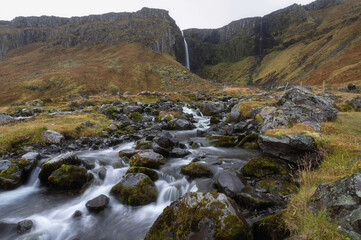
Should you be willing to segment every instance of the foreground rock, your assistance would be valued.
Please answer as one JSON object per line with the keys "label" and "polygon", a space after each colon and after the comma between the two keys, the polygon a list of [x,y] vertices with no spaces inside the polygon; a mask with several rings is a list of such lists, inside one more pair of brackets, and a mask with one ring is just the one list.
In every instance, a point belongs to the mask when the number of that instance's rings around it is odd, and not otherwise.
{"label": "foreground rock", "polygon": [[215,193],[188,193],[177,200],[165,209],[155,222],[146,235],[145,240],[172,239],[231,239],[240,239],[245,240],[252,239],[252,234],[248,225],[239,211],[237,205],[223,194]]}
{"label": "foreground rock", "polygon": [[188,176],[192,179],[206,177],[212,177],[213,175],[212,171],[207,167],[201,164],[195,163],[190,163],[190,164],[182,166],[181,169],[181,173]]}
{"label": "foreground rock", "polygon": [[200,109],[203,114],[207,116],[213,116],[218,114],[224,112],[224,106],[222,102],[212,102],[206,101],[201,104]]}
{"label": "foreground rock", "polygon": [[108,206],[109,202],[110,199],[106,196],[102,194],[95,198],[87,202],[86,205],[87,209],[91,212],[93,212],[97,213],[102,211]]}
{"label": "foreground rock", "polygon": [[315,214],[321,211],[325,210],[330,218],[334,221],[338,223],[349,236],[352,239],[361,239],[361,230],[360,226],[361,222],[361,173],[357,173],[351,176],[343,178],[333,183],[327,184],[321,184],[316,190],[313,196],[309,199],[308,204],[309,209]]}
{"label": "foreground rock", "polygon": [[23,234],[29,232],[30,232],[33,227],[33,222],[30,220],[24,220],[19,222],[18,222],[17,226],[16,229],[17,227],[17,231],[19,234]]}
{"label": "foreground rock", "polygon": [[124,176],[121,181],[114,186],[113,187],[110,192],[112,195],[116,196],[119,201],[124,204],[133,206],[146,205],[153,202],[157,199],[157,191],[155,186],[152,180],[146,175],[142,173],[132,174],[134,173],[129,173]]}
{"label": "foreground rock", "polygon": [[73,190],[80,189],[93,178],[93,174],[87,173],[87,169],[81,167],[69,165],[64,165],[63,165],[59,168],[52,172],[52,173],[48,178],[48,185],[52,188],[62,190]]}
{"label": "foreground rock", "polygon": [[259,145],[263,153],[267,155],[285,160],[296,165],[305,162],[310,162],[316,163],[317,159],[316,149],[313,137],[305,135],[273,135],[269,136],[265,135],[259,135]]}

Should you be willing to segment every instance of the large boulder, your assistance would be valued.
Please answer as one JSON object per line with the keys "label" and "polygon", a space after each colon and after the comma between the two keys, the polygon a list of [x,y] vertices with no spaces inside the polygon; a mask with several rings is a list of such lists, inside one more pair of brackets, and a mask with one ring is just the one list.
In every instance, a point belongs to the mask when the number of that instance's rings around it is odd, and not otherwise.
{"label": "large boulder", "polygon": [[181,173],[188,176],[192,179],[206,177],[212,177],[213,175],[212,171],[207,167],[201,164],[192,162],[191,164],[185,165],[181,167]]}
{"label": "large boulder", "polygon": [[54,158],[47,161],[41,166],[41,170],[39,174],[39,178],[41,183],[44,184],[48,183],[48,178],[52,173],[54,171],[61,167],[63,164],[72,165],[79,165],[83,162],[77,157],[77,155],[72,152],[68,152],[70,153],[61,154]]}
{"label": "large boulder", "polygon": [[173,148],[178,144],[178,141],[172,137],[172,135],[168,132],[163,132],[159,134],[153,139],[152,146],[152,148],[154,152],[161,154],[165,156],[168,156]]}
{"label": "large boulder", "polygon": [[137,106],[128,106],[123,109],[123,112],[128,115],[128,114],[137,112],[138,113],[142,113],[143,111],[143,107],[139,105],[135,105]]}
{"label": "large boulder", "polygon": [[213,135],[210,135],[206,136],[207,143],[208,142],[212,145],[218,147],[233,147],[237,146],[238,142],[238,138],[234,136],[227,136]]}
{"label": "large boulder", "polygon": [[110,199],[106,196],[102,194],[97,197],[93,199],[88,201],[86,204],[86,208],[91,212],[97,213],[102,211],[108,206],[109,202]]}
{"label": "large boulder", "polygon": [[62,190],[75,190],[80,189],[93,178],[93,174],[87,173],[87,169],[81,167],[69,165],[64,165],[63,165],[59,168],[52,172],[52,173],[48,178],[48,185],[52,188]]}
{"label": "large boulder", "polygon": [[200,109],[203,114],[207,116],[213,116],[218,114],[224,112],[224,104],[221,102],[214,102],[206,101],[201,103]]}
{"label": "large boulder", "polygon": [[197,239],[201,240],[224,239],[237,239],[248,240],[252,239],[252,234],[247,223],[243,217],[234,201],[230,199],[223,194],[215,193],[187,193],[167,207],[154,223],[146,235],[145,240],[172,239]]}
{"label": "large boulder", "polygon": [[134,155],[130,158],[129,163],[132,166],[145,167],[159,169],[159,167],[167,162],[167,159],[162,156],[162,155],[152,151],[142,151],[144,152],[140,152]]}
{"label": "large boulder", "polygon": [[146,175],[142,173],[132,174],[134,173],[129,173],[124,176],[120,182],[113,186],[110,192],[113,195],[122,203],[128,205],[134,206],[145,205],[155,201],[157,198],[157,191],[155,186],[152,180]]}
{"label": "large boulder", "polygon": [[183,119],[174,119],[170,121],[169,124],[170,125],[172,130],[191,130],[195,128],[195,127],[190,121]]}
{"label": "large boulder", "polygon": [[158,180],[159,176],[157,172],[154,170],[149,168],[143,167],[131,167],[127,170],[126,174],[131,173],[135,174],[138,173],[142,173],[146,175],[153,181],[154,181]]}
{"label": "large boulder", "polygon": [[304,135],[273,135],[269,136],[265,135],[259,135],[259,145],[263,153],[267,155],[285,160],[296,165],[302,162],[312,163],[316,163],[318,154],[317,156],[316,149],[314,143],[314,139],[312,136]]}
{"label": "large boulder", "polygon": [[354,109],[357,110],[361,109],[361,97],[359,97],[361,96],[357,97],[351,100],[351,104],[352,104]]}
{"label": "large boulder", "polygon": [[319,96],[316,95],[307,89],[300,87],[293,87],[287,91],[277,104],[279,106],[276,108],[265,107],[259,111],[259,115],[262,119],[261,133],[264,134],[268,129],[286,128],[291,127],[293,124],[300,123],[311,126],[315,131],[320,131],[321,125],[322,122],[331,121],[335,119],[337,115],[337,109],[333,107],[333,102],[332,97],[328,97],[327,95]]}
{"label": "large boulder", "polygon": [[229,118],[230,122],[237,122],[242,119],[241,109],[240,111],[241,105],[243,103],[240,103],[236,104],[236,105],[232,107],[231,112],[229,115]]}
{"label": "large boulder", "polygon": [[18,233],[20,234],[24,234],[28,232],[30,232],[33,227],[34,224],[33,223],[31,220],[25,220],[18,222],[16,228]]}
{"label": "large boulder", "polygon": [[353,239],[361,239],[361,173],[356,173],[352,176],[343,178],[333,183],[327,184],[323,183],[318,187],[313,195],[308,202],[308,208],[315,214],[321,211],[325,211],[333,221],[337,222],[348,235]]}
{"label": "large boulder", "polygon": [[240,177],[241,176],[238,176],[236,172],[232,171],[222,171],[218,176],[215,182],[214,183],[215,188],[220,192],[224,193],[228,196],[232,198],[234,198],[236,194],[238,194],[242,193],[242,192],[246,186]]}
{"label": "large boulder", "polygon": [[62,143],[65,139],[63,135],[55,131],[50,130],[46,130],[42,135],[44,141],[48,144],[58,144]]}

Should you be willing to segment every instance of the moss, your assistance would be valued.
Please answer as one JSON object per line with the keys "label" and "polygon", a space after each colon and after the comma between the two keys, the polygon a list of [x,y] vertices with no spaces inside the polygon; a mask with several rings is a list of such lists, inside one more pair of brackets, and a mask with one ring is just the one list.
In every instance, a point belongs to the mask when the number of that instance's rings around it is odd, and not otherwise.
{"label": "moss", "polygon": [[267,178],[268,179],[263,179],[257,182],[257,186],[266,190],[269,192],[277,194],[288,195],[297,191],[298,188],[297,188],[296,184],[288,180],[283,179],[279,179]]}
{"label": "moss", "polygon": [[134,155],[130,158],[129,163],[131,166],[146,167],[150,168],[159,169],[159,167],[167,162],[167,159],[163,157],[163,156],[159,154],[155,157],[149,158],[141,154],[143,153],[141,152]]}
{"label": "moss", "polygon": [[275,204],[276,203],[271,200],[263,199],[259,199],[256,197],[246,194],[238,194],[236,199],[234,200],[241,206],[243,206],[247,208],[258,209],[266,209],[275,205]]}
{"label": "moss", "polygon": [[232,136],[207,136],[206,139],[211,145],[218,147],[233,147],[237,145],[237,139],[239,138]]}
{"label": "moss", "polygon": [[152,181],[154,181],[158,180],[159,176],[157,172],[151,169],[144,167],[131,167],[127,170],[126,174],[131,173],[143,173],[149,177]]}
{"label": "moss", "polygon": [[271,215],[260,220],[254,223],[253,228],[252,226],[255,239],[274,240],[283,239],[287,238],[290,234],[290,232],[287,227],[284,220],[284,211],[281,211],[281,212]]}
{"label": "moss", "polygon": [[150,149],[152,148],[151,143],[152,142],[146,141],[142,141],[138,140],[135,148],[137,150],[141,150]]}
{"label": "moss", "polygon": [[[258,144],[257,142],[258,138],[258,134],[256,133],[249,133],[246,137],[245,136],[237,146],[240,147],[244,146],[246,143],[256,143],[258,148]],[[248,144],[250,146],[257,146],[254,144],[252,145]]]}
{"label": "moss", "polygon": [[10,175],[16,172],[18,169],[15,165],[10,165],[8,169],[2,171],[1,173],[4,174],[9,174]]}
{"label": "moss", "polygon": [[129,117],[134,121],[136,122],[140,121],[143,117],[143,115],[141,113],[137,112],[131,112],[133,113],[129,113],[128,116]]}
{"label": "moss", "polygon": [[157,198],[157,191],[154,184],[152,180],[147,176],[140,180],[137,185],[133,186],[125,186],[120,182],[114,186],[112,188],[110,192],[112,194],[116,196],[120,202],[124,204],[133,206],[146,205],[150,203],[155,201]]}
{"label": "moss", "polygon": [[230,215],[225,218],[223,222],[224,226],[223,228],[217,228],[216,234],[215,235],[215,239],[223,240],[236,239],[253,239],[252,233],[248,229],[242,221],[235,215]]}
{"label": "moss", "polygon": [[253,158],[247,162],[247,164],[242,167],[241,171],[242,175],[249,177],[257,177],[259,178],[271,175],[275,175],[288,176],[290,172],[289,167],[284,163],[279,160],[271,158],[265,157],[255,157],[257,158]]}
{"label": "moss", "polygon": [[15,164],[21,168],[25,168],[27,166],[31,163],[31,160],[27,159],[21,159],[12,161],[11,162]]}
{"label": "moss", "polygon": [[67,165],[63,164],[63,165],[52,173],[48,178],[48,182],[50,186],[56,189],[62,189],[66,190],[79,189],[83,187],[91,178],[92,174],[87,174],[87,170],[84,168],[79,167],[70,165]]}
{"label": "moss", "polygon": [[125,150],[119,151],[118,155],[122,158],[122,157],[126,157],[130,158],[131,157],[139,152],[139,150],[132,150],[128,149],[130,150]]}
{"label": "moss", "polygon": [[191,164],[185,165],[181,167],[181,173],[190,177],[191,179],[205,177],[212,177],[213,175],[212,171],[207,167],[201,164],[196,163],[192,162]]}

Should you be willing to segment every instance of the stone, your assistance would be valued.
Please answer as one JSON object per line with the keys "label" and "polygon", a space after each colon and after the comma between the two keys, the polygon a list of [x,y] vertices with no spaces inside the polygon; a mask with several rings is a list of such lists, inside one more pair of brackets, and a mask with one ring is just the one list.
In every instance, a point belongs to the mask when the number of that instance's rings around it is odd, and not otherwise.
{"label": "stone", "polygon": [[129,173],[124,176],[120,182],[113,186],[110,192],[113,195],[120,201],[118,202],[128,205],[135,206],[146,205],[152,202],[156,201],[158,194],[155,186],[152,180],[146,175],[142,173],[132,174],[134,173]]}
{"label": "stone", "polygon": [[215,188],[220,192],[221,192],[232,198],[237,194],[242,193],[242,192],[246,186],[236,172],[230,171],[222,171],[218,176],[215,182],[214,183]]}
{"label": "stone", "polygon": [[207,142],[211,144],[212,146],[221,147],[233,147],[237,146],[238,142],[238,138],[234,136],[229,136],[211,135],[212,136],[208,135],[206,138]]}
{"label": "stone", "polygon": [[39,178],[41,183],[43,184],[47,184],[48,180],[48,178],[52,173],[54,171],[61,167],[63,164],[72,165],[80,165],[82,162],[77,156],[75,153],[71,152],[63,154],[62,154],[52,159],[47,160],[41,167],[41,170],[39,174]]}
{"label": "stone", "polygon": [[87,173],[87,169],[81,167],[63,164],[61,167],[52,172],[52,173],[48,178],[48,183],[49,187],[60,190],[76,190],[80,189],[87,183],[91,180],[93,179],[93,175],[89,173]]}
{"label": "stone", "polygon": [[138,153],[141,152],[140,150],[127,149],[119,151],[118,155],[122,158],[123,157],[127,157],[129,158]]}
{"label": "stone", "polygon": [[163,213],[159,216],[145,236],[145,240],[172,239],[236,239],[249,240],[253,239],[252,234],[248,225],[235,202],[227,197],[223,194],[210,192],[204,193],[194,192],[196,193],[188,193],[183,196],[164,209]]}
{"label": "stone", "polygon": [[46,130],[42,135],[44,141],[48,144],[61,144],[65,139],[63,135],[55,131],[50,130]]}
{"label": "stone", "polygon": [[30,220],[25,220],[18,222],[17,227],[16,226],[17,231],[19,234],[23,234],[29,232],[30,232],[33,227],[33,222]]}
{"label": "stone", "polygon": [[290,174],[290,170],[287,164],[283,161],[277,159],[265,157],[257,157],[250,159],[241,169],[241,174],[246,177],[251,177],[260,178],[277,175],[280,176],[287,176]]}
{"label": "stone", "polygon": [[132,166],[145,167],[159,169],[159,167],[167,162],[167,159],[162,156],[162,155],[152,151],[143,151],[134,155],[130,158],[129,163]]}
{"label": "stone", "polygon": [[192,162],[187,165],[182,166],[181,169],[181,173],[188,176],[192,179],[206,177],[212,177],[213,175],[212,171],[207,167],[201,164]]}
{"label": "stone", "polygon": [[187,156],[192,153],[186,149],[176,148],[172,149],[172,150],[170,154],[170,157],[181,158],[182,158]]}
{"label": "stone", "polygon": [[170,126],[171,124],[172,130],[191,130],[195,128],[195,127],[190,121],[183,119],[174,119],[169,122]]}
{"label": "stone", "polygon": [[14,118],[11,116],[7,114],[3,113],[1,113],[0,116],[0,125],[3,125],[8,124],[12,122],[16,121],[15,118]]}
{"label": "stone", "polygon": [[138,173],[142,173],[146,175],[153,181],[154,181],[158,180],[159,176],[157,172],[154,170],[149,168],[143,167],[131,167],[127,170],[126,174],[131,173],[135,174]]}
{"label": "stone", "polygon": [[351,239],[361,239],[361,230],[360,226],[361,222],[361,173],[356,173],[351,176],[343,178],[335,182],[327,184],[325,183],[319,185],[315,192],[308,201],[308,208],[315,214],[321,211],[325,211],[330,218],[342,227],[343,231],[348,234]]}
{"label": "stone", "polygon": [[351,100],[351,104],[352,104],[354,109],[356,110],[360,110],[361,108],[361,97],[359,96]]}
{"label": "stone", "polygon": [[79,210],[77,210],[73,213],[72,218],[78,218],[82,217],[82,212]]}
{"label": "stone", "polygon": [[230,122],[234,122],[235,123],[239,122],[240,119],[241,121],[242,116],[240,108],[242,103],[240,103],[236,104],[236,105],[232,107],[231,112],[229,115],[229,118]]}
{"label": "stone", "polygon": [[106,128],[111,131],[115,131],[119,129],[118,128],[115,124],[111,124]]}
{"label": "stone", "polygon": [[123,109],[123,112],[127,115],[131,113],[137,112],[138,113],[143,113],[143,107],[139,105],[135,105],[137,106],[128,106]]}
{"label": "stone", "polygon": [[97,197],[91,200],[90,200],[86,203],[86,207],[90,213],[91,212],[98,213],[102,211],[108,206],[109,202],[110,199],[106,196],[102,194]]}
{"label": "stone", "polygon": [[106,176],[107,172],[107,169],[105,167],[101,167],[98,171],[98,175],[100,179],[104,180]]}
{"label": "stone", "polygon": [[224,112],[224,104],[221,102],[217,102],[203,101],[200,107],[201,112],[205,115],[208,116],[213,116],[218,114]]}
{"label": "stone", "polygon": [[281,212],[268,216],[257,221],[253,224],[252,228],[254,236],[254,240],[276,240],[285,239],[290,236],[290,232],[284,221],[284,211],[281,211]]}
{"label": "stone", "polygon": [[264,154],[284,160],[296,165],[306,163],[311,163],[316,164],[318,160],[318,155],[316,152],[316,150],[313,137],[305,135],[273,135],[269,136],[265,135],[259,135],[259,145],[261,149]]}

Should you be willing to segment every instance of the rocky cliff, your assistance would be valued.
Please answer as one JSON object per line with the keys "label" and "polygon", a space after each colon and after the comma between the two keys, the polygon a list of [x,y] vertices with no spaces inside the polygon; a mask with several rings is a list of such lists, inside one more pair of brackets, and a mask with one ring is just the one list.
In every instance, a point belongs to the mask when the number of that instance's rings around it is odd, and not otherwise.
{"label": "rocky cliff", "polygon": [[173,19],[169,16],[168,11],[156,9],[144,8],[139,11],[134,13],[112,13],[82,17],[63,18],[50,16],[32,17],[18,17],[11,21],[0,21],[0,58],[6,55],[9,50],[21,47],[28,44],[41,42],[46,44],[49,47],[60,45],[67,47],[72,47],[80,45],[115,44],[120,42],[137,43],[141,43],[153,50],[169,54],[176,57],[177,61],[184,62],[184,42],[180,30]]}
{"label": "rocky cliff", "polygon": [[[302,81],[314,84],[321,84],[323,79],[328,79],[332,82],[345,82],[359,76],[355,68],[360,59],[360,56],[354,56],[346,62],[339,58],[339,66],[331,65],[330,60],[341,55],[351,57],[346,51],[351,47],[361,46],[360,38],[361,32],[359,28],[361,7],[360,2],[356,0],[319,0],[304,6],[295,4],[261,17],[250,18],[232,22],[228,25],[218,29],[190,29],[183,31],[189,45],[191,69],[203,77],[228,83],[238,83],[245,84],[255,83],[259,85],[287,82],[298,82]],[[321,66],[328,64],[327,70],[322,73],[322,80],[319,71]],[[345,75],[335,77],[346,70],[350,72],[352,68],[352,73]],[[348,76],[346,80],[344,76]]]}

